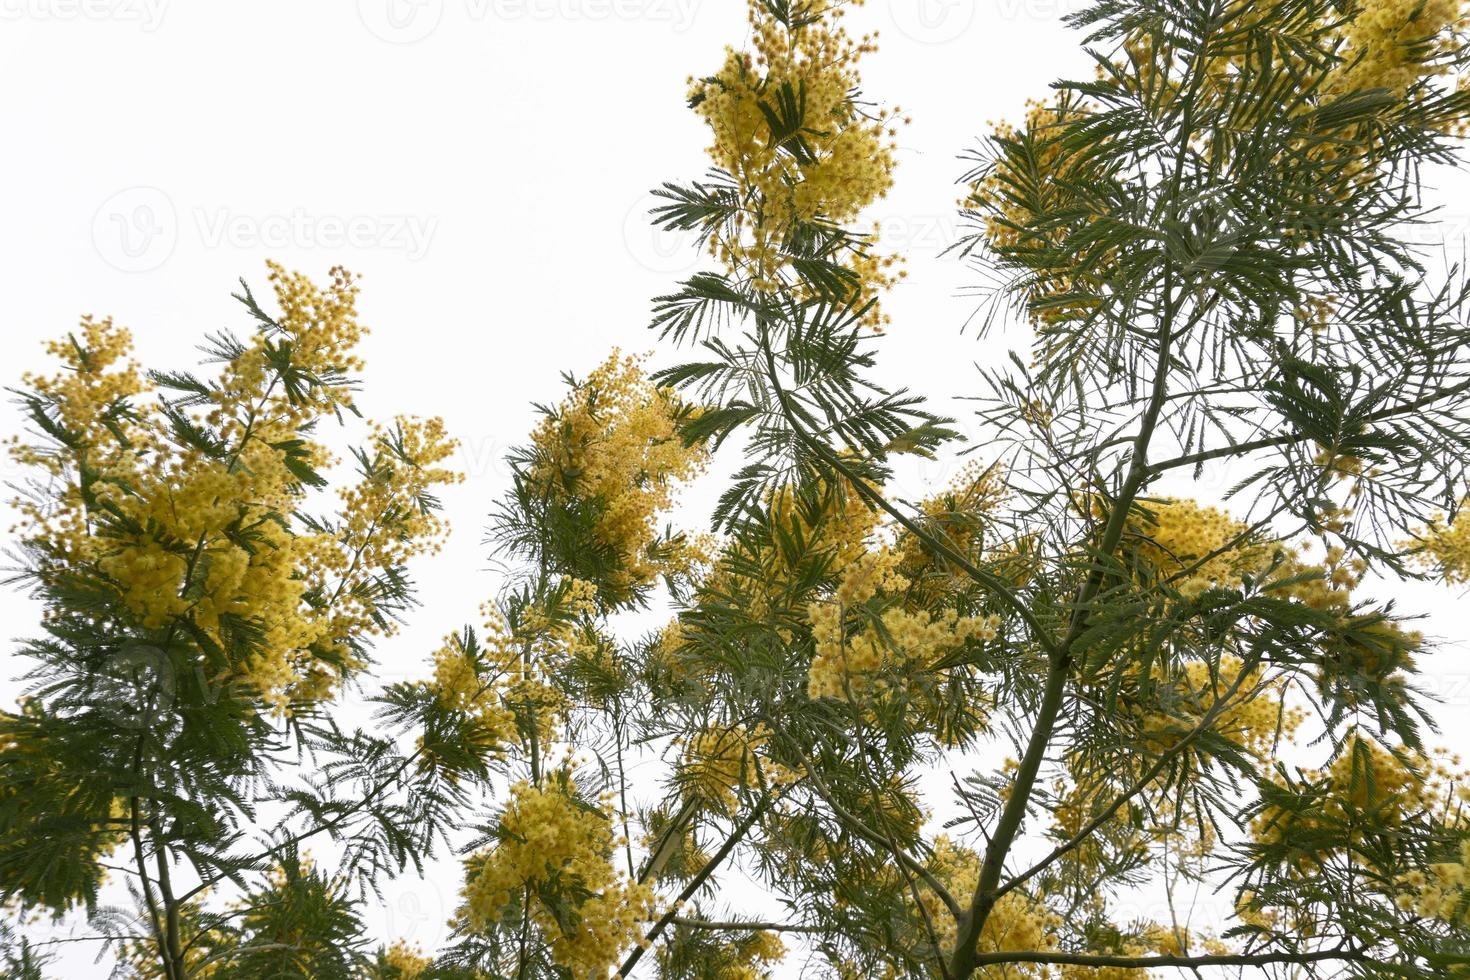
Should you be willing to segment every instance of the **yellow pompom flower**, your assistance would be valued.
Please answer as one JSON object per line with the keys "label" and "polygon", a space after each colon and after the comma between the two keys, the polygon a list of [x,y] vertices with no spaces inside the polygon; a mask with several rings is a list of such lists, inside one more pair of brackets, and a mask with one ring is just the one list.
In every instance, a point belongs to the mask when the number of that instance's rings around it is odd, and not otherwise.
{"label": "yellow pompom flower", "polygon": [[[1455,761],[1441,754],[1424,755],[1402,749],[1390,750],[1364,734],[1355,733],[1346,740],[1340,752],[1324,769],[1302,773],[1303,779],[1321,795],[1311,808],[1294,812],[1274,805],[1266,807],[1252,825],[1253,836],[1260,841],[1286,843],[1310,838],[1315,830],[1345,831],[1356,841],[1373,828],[1390,828],[1417,814],[1437,814],[1442,818],[1455,818],[1457,790],[1465,785],[1464,777],[1451,768]],[[1296,859],[1299,872],[1310,875],[1323,856],[1305,853]],[[1272,776],[1280,783],[1279,773]]]}
{"label": "yellow pompom flower", "polygon": [[1442,516],[1422,529],[1417,536],[1419,540],[1410,544],[1422,549],[1419,556],[1422,564],[1438,573],[1447,584],[1458,585],[1470,583],[1470,521],[1460,520],[1450,520]]}
{"label": "yellow pompom flower", "polygon": [[[713,133],[708,155],[735,183],[744,208],[734,228],[713,235],[710,250],[741,277],[768,291],[790,283],[793,257],[784,247],[794,222],[847,224],[890,190],[894,165],[893,128],[897,110],[869,111],[853,98],[859,87],[858,61],[877,48],[872,35],[854,40],[840,24],[847,4],[838,0],[796,0],[789,21],[782,22],[764,2],[749,0],[753,52],[727,49],[725,63],[715,75],[691,82],[690,102]],[[894,260],[858,248],[842,259],[861,303],[895,282]],[[884,318],[874,309],[867,322],[877,326]]]}
{"label": "yellow pompom flower", "polygon": [[[653,902],[652,889],[627,879],[613,865],[612,852],[616,844],[608,811],[579,801],[571,777],[562,771],[543,789],[523,781],[513,786],[499,826],[499,843],[469,860],[463,917],[471,928],[482,929],[500,921],[508,913],[517,915],[518,901],[527,902],[531,920],[540,928],[550,947],[553,959],[577,980],[604,980],[627,949],[639,939]],[[548,890],[555,889],[555,906],[548,905]]]}
{"label": "yellow pompom flower", "polygon": [[1343,63],[1331,81],[1331,89],[1341,92],[1386,89],[1402,98],[1414,84],[1425,78],[1447,74],[1443,59],[1452,49],[1451,32],[1465,27],[1465,5],[1463,0],[1361,0],[1341,30]]}
{"label": "yellow pompom flower", "polygon": [[615,354],[593,371],[542,423],[532,437],[539,457],[530,477],[556,501],[571,507],[584,503],[594,512],[592,534],[595,547],[611,556],[615,567],[606,580],[596,583],[602,598],[613,605],[621,604],[651,584],[658,575],[685,571],[696,555],[688,550],[672,555],[659,553],[657,519],[671,507],[676,486],[701,472],[708,458],[702,448],[686,446],[677,427],[687,410],[670,390],[656,387],[646,380],[639,359]]}
{"label": "yellow pompom flower", "polygon": [[699,731],[687,742],[681,767],[680,781],[687,795],[695,795],[729,813],[735,812],[738,802],[738,793],[743,788],[757,788],[773,783],[789,782],[795,776],[784,766],[759,756],[761,747],[771,736],[762,725],[748,731],[744,725],[728,727],[718,727]]}
{"label": "yellow pompom flower", "polygon": [[419,980],[432,963],[431,959],[422,954],[422,950],[400,939],[385,950],[382,955],[384,964],[390,972],[386,975],[394,980]]}
{"label": "yellow pompom flower", "polygon": [[406,418],[372,429],[369,447],[358,452],[359,480],[342,490],[335,515],[306,519],[332,455],[313,436],[318,421],[353,409],[353,375],[362,365],[354,350],[365,332],[356,319],[356,280],[335,268],[325,289],[272,263],[270,275],[280,313],[247,341],[218,341],[222,367],[216,380],[166,375],[147,377],[131,359],[131,337],[107,320],[84,319],[78,332],[49,348],[62,365],[56,376],[26,376],[28,400],[53,440],[12,447],[15,460],[50,477],[45,497],[18,500],[21,536],[37,559],[37,575],[43,583],[99,576],[116,592],[117,614],[138,630],[159,632],[165,641],[192,634],[206,647],[214,684],[245,683],[270,708],[285,712],[293,702],[323,700],[364,665],[361,651],[373,638],[392,633],[399,600],[384,581],[400,581],[407,561],[436,550],[447,532],[434,493],[461,478],[445,464],[457,447],[439,420]]}

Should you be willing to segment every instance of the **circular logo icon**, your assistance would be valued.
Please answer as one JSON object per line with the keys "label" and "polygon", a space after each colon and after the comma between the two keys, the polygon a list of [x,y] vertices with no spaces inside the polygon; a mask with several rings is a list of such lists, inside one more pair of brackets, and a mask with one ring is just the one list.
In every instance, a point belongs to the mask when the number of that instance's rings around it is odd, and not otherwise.
{"label": "circular logo icon", "polygon": [[120,191],[109,198],[98,209],[93,218],[92,233],[94,246],[104,261],[120,271],[133,273],[150,271],[159,267],[172,255],[179,238],[177,215],[172,201],[166,193],[154,187],[137,186]]}
{"label": "circular logo icon", "polygon": [[359,19],[373,35],[386,42],[396,44],[411,44],[422,40],[432,34],[441,21],[444,11],[444,0],[357,0]]}
{"label": "circular logo icon", "polygon": [[111,654],[91,680],[95,708],[121,728],[140,730],[155,725],[160,716],[172,708],[176,694],[176,681],[172,664],[167,654],[160,648],[142,642],[130,642]]}
{"label": "circular logo icon", "polygon": [[926,44],[942,44],[955,40],[965,33],[974,22],[977,4],[972,0],[890,0],[889,7],[896,25],[900,31],[914,40]]}
{"label": "circular logo icon", "polygon": [[1179,209],[1181,221],[1162,236],[1170,253],[1178,260],[1202,274],[1215,273],[1235,256],[1246,233],[1240,205],[1226,197],[1201,193],[1186,199]]}
{"label": "circular logo icon", "polygon": [[698,229],[669,229],[657,224],[653,209],[670,204],[670,200],[648,192],[638,199],[627,212],[624,222],[624,239],[629,252],[640,265],[654,272],[667,275],[690,271],[699,264],[702,257]]}

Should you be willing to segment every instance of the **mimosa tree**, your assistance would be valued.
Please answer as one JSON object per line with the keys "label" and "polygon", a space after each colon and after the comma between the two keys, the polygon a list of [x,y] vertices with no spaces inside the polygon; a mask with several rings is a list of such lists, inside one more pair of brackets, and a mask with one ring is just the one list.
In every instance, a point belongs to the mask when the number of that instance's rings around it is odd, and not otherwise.
{"label": "mimosa tree", "polygon": [[[1433,274],[1407,232],[1434,215],[1419,180],[1425,167],[1455,164],[1470,109],[1462,12],[1456,0],[1099,0],[1072,18],[1096,64],[1092,78],[1062,82],[985,140],[964,180],[970,235],[959,244],[990,294],[983,343],[995,354],[1005,319],[1026,336],[960,393],[979,404],[973,445],[916,393],[881,386],[876,358],[905,335],[879,305],[902,274],[859,222],[892,185],[899,114],[863,100],[857,65],[875,46],[848,33],[836,0],[751,0],[752,46],[691,83],[690,105],[711,131],[709,176],[663,187],[658,223],[698,235],[712,266],[656,301],[653,327],[688,360],[653,373],[618,353],[569,386],[511,461],[512,481],[489,532],[513,573],[476,625],[449,635],[418,680],[376,693],[383,726],[359,732],[334,723],[333,694],[370,667],[369,640],[387,634],[411,596],[403,566],[442,534],[434,497],[451,444],[438,424],[408,419],[377,429],[331,516],[305,516],[327,460],[313,423],[351,410],[352,285],[340,274],[326,292],[277,269],[278,315],[243,297],[261,327],[253,341],[218,341],[219,378],[143,373],[126,362],[125,335],[99,322],[57,347],[65,372],[27,381],[23,394],[42,439],[17,450],[44,478],[22,511],[30,581],[48,607],[29,700],[6,717],[0,788],[0,890],[26,910],[86,907],[136,977],[753,978],[804,969],[829,977],[1139,979],[1170,974],[1412,978],[1470,975],[1470,775],[1434,742],[1435,706],[1415,677],[1435,642],[1374,591],[1396,578],[1470,582],[1470,536],[1454,518],[1470,486],[1470,291],[1462,269]],[[465,857],[461,901],[446,949],[372,948],[359,917],[373,884],[452,844]],[[745,453],[707,528],[673,526],[677,490],[726,453]],[[890,492],[902,456],[943,454],[967,463],[923,500]],[[1226,499],[1195,501],[1187,487],[1207,466],[1233,474]],[[1224,895],[1228,911],[1206,926],[1189,922],[1190,894]],[[130,884],[133,913],[98,904],[107,870]],[[629,636],[629,612],[668,607],[667,626]],[[45,949],[24,947],[11,968],[41,977]],[[1146,894],[1163,895],[1157,920],[1129,911]]]}

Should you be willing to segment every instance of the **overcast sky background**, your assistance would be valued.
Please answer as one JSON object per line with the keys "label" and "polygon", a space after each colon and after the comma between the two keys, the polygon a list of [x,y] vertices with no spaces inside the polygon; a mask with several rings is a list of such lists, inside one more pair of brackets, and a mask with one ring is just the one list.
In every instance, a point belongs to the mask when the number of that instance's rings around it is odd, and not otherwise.
{"label": "overcast sky background", "polygon": [[[463,443],[460,464],[470,478],[445,496],[457,533],[441,556],[417,568],[424,604],[402,636],[380,649],[384,676],[416,676],[440,635],[469,619],[499,585],[481,540],[485,514],[508,483],[499,459],[533,424],[532,400],[556,400],[561,371],[586,372],[614,347],[649,351],[648,301],[701,266],[687,239],[653,232],[646,219],[652,186],[701,175],[707,134],[684,103],[687,76],[717,69],[725,46],[746,38],[744,3],[727,0],[0,0],[0,128],[7,146],[0,178],[0,344],[3,385],[44,366],[40,343],[68,331],[81,313],[109,314],[133,330],[143,363],[188,368],[204,332],[249,325],[230,295],[242,275],[262,290],[268,257],[321,278],[336,263],[362,273],[368,415],[442,415]],[[994,120],[1013,119],[1059,75],[1085,75],[1088,63],[1060,19],[1079,0],[872,0],[850,23],[882,34],[883,48],[864,68],[866,92],[913,115],[902,135],[897,188],[871,215],[884,223],[883,247],[907,254],[909,279],[886,304],[895,321],[882,350],[886,377],[945,398],[976,391],[974,363],[993,363],[1022,332],[979,337],[962,329],[975,306],[973,272],[938,253],[954,239],[959,157]],[[1443,697],[1444,742],[1469,745],[1470,674],[1461,594],[1416,585],[1391,590],[1449,645],[1427,665],[1425,684]],[[384,935],[438,944],[459,884],[452,862],[429,880],[395,883],[374,918]],[[1469,184],[1459,175],[1439,188],[1447,225],[1424,234],[1461,240]],[[38,607],[14,592],[0,596],[0,621],[8,638],[33,632]],[[895,489],[914,497],[950,472],[937,463],[908,468]],[[19,414],[9,405],[0,415],[0,437],[21,431]],[[1198,495],[1217,497],[1230,474],[1210,473]],[[84,959],[70,958],[75,976],[101,975]],[[10,677],[23,665],[0,652],[0,675]]]}

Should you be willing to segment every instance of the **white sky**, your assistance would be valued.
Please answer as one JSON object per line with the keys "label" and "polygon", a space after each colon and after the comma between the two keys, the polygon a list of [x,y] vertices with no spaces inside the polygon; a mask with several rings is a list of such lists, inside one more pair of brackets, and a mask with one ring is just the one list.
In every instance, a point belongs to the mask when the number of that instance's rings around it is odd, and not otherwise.
{"label": "white sky", "polygon": [[[700,266],[687,241],[654,233],[644,219],[652,186],[702,175],[706,133],[684,104],[686,77],[715,70],[725,44],[745,39],[744,3],[726,0],[0,0],[0,129],[7,141],[0,186],[0,343],[3,384],[42,366],[41,341],[65,333],[82,313],[110,314],[133,330],[145,364],[189,368],[193,347],[208,330],[249,327],[230,295],[243,275],[263,293],[267,257],[318,276],[338,262],[364,275],[368,414],[443,415],[462,443],[467,482],[446,495],[456,537],[438,559],[417,569],[425,604],[402,636],[379,651],[386,677],[415,676],[440,634],[467,620],[498,585],[480,538],[485,515],[507,484],[498,460],[531,426],[531,401],[557,399],[560,371],[590,369],[612,347],[649,350],[648,301]],[[960,264],[936,255],[953,237],[958,157],[994,119],[1013,118],[1056,77],[1089,72],[1059,17],[1081,0],[872,0],[851,24],[880,31],[885,45],[864,70],[867,94],[907,110],[897,190],[871,214],[885,223],[884,246],[907,253],[910,279],[886,304],[895,321],[884,350],[885,376],[941,396],[976,391],[973,362],[993,363],[1004,341],[960,334],[973,303],[958,293],[972,278]],[[1450,646],[1426,666],[1425,685],[1447,698],[1440,715],[1449,745],[1469,745],[1470,673],[1459,594],[1420,586],[1393,590]],[[452,865],[432,880],[391,886],[380,920],[384,933],[436,944],[459,885]],[[38,611],[22,595],[0,595],[6,637],[30,634]],[[1464,233],[1465,181],[1442,191],[1451,237]],[[897,489],[910,496],[946,476],[943,466],[909,470]],[[20,431],[17,411],[0,411],[0,438]],[[85,959],[69,959],[73,977],[103,975]],[[0,677],[22,668],[8,650],[0,655]],[[1228,481],[1217,474],[1200,495],[1215,496]]]}

